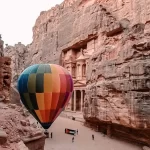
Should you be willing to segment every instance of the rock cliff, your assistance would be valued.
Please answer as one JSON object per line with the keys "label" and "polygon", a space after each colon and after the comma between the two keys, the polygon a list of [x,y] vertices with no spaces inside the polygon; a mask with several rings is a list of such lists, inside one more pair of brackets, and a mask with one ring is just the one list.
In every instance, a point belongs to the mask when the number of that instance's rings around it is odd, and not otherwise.
{"label": "rock cliff", "polygon": [[[42,130],[39,128],[37,128],[36,124],[30,121],[31,119],[27,118],[23,112],[23,110],[21,107],[14,104],[5,104],[1,102],[0,105],[0,145],[0,149],[9,150],[14,150],[12,149],[18,150],[22,150],[24,146],[28,150],[44,150],[45,141],[45,137]],[[32,119],[33,120],[34,120],[33,118]]]}
{"label": "rock cliff", "polygon": [[25,64],[26,65],[37,63],[53,63],[62,64],[62,59],[61,52],[71,49],[76,50],[89,44],[94,50],[94,52],[88,63],[86,75],[87,86],[86,95],[84,101],[84,117],[86,121],[92,124],[96,124],[103,132],[112,133],[119,136],[122,135],[125,137],[145,143],[150,143],[150,100],[150,83],[149,79],[150,75],[150,10],[150,4],[149,0],[142,1],[140,0],[116,0],[118,1],[110,0],[65,0],[62,4],[58,5],[47,11],[43,11],[37,19],[34,27],[33,28],[33,41],[28,48],[27,58]]}
{"label": "rock cliff", "polygon": [[[12,91],[16,89],[11,88],[11,74],[12,76],[11,67],[11,58],[7,57],[2,57],[4,56],[3,47],[3,42],[0,38],[0,55],[1,53],[0,62],[0,149],[3,150],[32,150],[44,150],[45,138],[45,137],[42,130],[38,128],[37,128],[36,124],[31,120],[35,120],[32,117],[30,120],[28,116],[27,118],[27,112],[25,112],[24,108],[19,105],[20,101],[19,95],[18,95],[17,91]],[[13,96],[12,93],[16,93]]]}
{"label": "rock cliff", "polygon": [[13,45],[15,46],[11,46],[7,45],[4,50],[4,55],[11,58],[12,62],[11,60],[11,68],[13,68],[12,71],[12,86],[16,87],[16,82],[18,78],[18,77],[22,71],[23,71],[26,66],[25,67],[26,63],[25,63],[28,59],[28,49],[29,45],[26,46],[24,45],[20,42],[18,42],[18,44]]}
{"label": "rock cliff", "polygon": [[11,78],[11,67],[10,69],[11,59],[8,57],[0,57],[0,101],[7,102],[11,101],[10,100],[9,98],[10,94],[10,90]]}
{"label": "rock cliff", "polygon": [[[136,131],[130,129],[125,131],[125,134],[129,136],[131,134],[136,134],[136,137],[133,139],[139,139],[141,141],[145,142],[146,137],[149,137],[146,142],[149,143],[150,136],[149,132],[150,126],[150,120],[149,116],[150,112],[150,104],[149,99],[150,99],[149,76],[149,59],[150,61],[149,52],[149,35],[145,30],[145,24],[139,23],[119,34],[116,34],[110,37],[104,35],[99,36],[104,37],[98,51],[95,51],[89,63],[89,70],[87,73],[87,88],[85,102],[84,113],[84,117],[91,122],[95,120],[100,127],[101,125],[97,122],[101,122],[109,124],[113,124],[113,128],[119,128],[117,125],[122,125],[129,128],[136,129]],[[118,130],[122,130],[121,127]]]}
{"label": "rock cliff", "polygon": [[10,91],[11,77],[12,73],[11,75],[11,70],[10,66],[11,62],[11,58],[7,57],[3,57],[4,55],[3,47],[3,43],[4,43],[2,39],[1,41],[1,34],[0,36],[0,102],[4,102],[6,103],[10,101]]}

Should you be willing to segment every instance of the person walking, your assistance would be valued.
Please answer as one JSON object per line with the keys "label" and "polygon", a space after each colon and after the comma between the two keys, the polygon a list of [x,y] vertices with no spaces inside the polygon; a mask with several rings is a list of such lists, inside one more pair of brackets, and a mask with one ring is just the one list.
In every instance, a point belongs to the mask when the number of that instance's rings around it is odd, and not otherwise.
{"label": "person walking", "polygon": [[92,133],[92,138],[94,141],[94,135]]}
{"label": "person walking", "polygon": [[53,133],[51,131],[51,139],[53,137]]}
{"label": "person walking", "polygon": [[74,136],[72,139],[72,144],[74,141]]}
{"label": "person walking", "polygon": [[78,136],[78,128],[76,132],[77,134]]}

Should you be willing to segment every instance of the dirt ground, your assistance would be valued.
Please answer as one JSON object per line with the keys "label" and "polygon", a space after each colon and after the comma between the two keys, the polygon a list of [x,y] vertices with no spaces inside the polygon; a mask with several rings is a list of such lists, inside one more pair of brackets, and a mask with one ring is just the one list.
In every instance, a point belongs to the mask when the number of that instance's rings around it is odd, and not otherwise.
{"label": "dirt ground", "polygon": [[[142,148],[138,146],[124,141],[120,141],[119,139],[111,139],[108,137],[107,136],[103,137],[103,134],[99,133],[101,132],[96,132],[82,125],[84,124],[82,123],[65,118],[61,117],[58,117],[49,130],[49,133],[53,132],[53,138],[47,138],[46,141],[45,146],[45,150],[141,150]],[[65,128],[70,128],[76,130],[77,128],[79,132],[78,135],[74,136],[74,141],[72,144],[72,139],[73,135],[71,135],[65,134]],[[92,134],[94,134],[95,138],[95,140],[92,140]]]}

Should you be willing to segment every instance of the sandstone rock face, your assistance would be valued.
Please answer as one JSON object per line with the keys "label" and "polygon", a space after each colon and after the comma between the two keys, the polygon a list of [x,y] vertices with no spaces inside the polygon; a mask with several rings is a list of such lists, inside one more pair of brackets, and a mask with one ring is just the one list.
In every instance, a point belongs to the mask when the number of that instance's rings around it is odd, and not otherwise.
{"label": "sandstone rock face", "polygon": [[21,140],[17,145],[18,150],[29,150]]}
{"label": "sandstone rock face", "polygon": [[139,0],[116,0],[118,1],[110,0],[97,0],[97,1],[110,11],[116,18],[116,19],[120,21],[121,20],[124,18],[127,18],[131,23],[131,25],[134,25],[140,23],[144,23],[144,24],[150,20],[150,1],[148,0],[143,1]]}
{"label": "sandstone rock face", "polygon": [[4,50],[4,56],[10,57],[12,61],[11,60],[12,76],[12,84],[15,88],[16,86],[16,82],[18,78],[18,77],[22,71],[23,71],[26,66],[25,67],[25,63],[28,59],[28,46],[26,46],[22,44],[19,41],[18,44],[13,45],[15,46],[11,46],[7,45]]}
{"label": "sandstone rock face", "polygon": [[[104,18],[105,9],[101,6],[94,4],[94,1],[90,1],[85,7],[81,5],[79,1],[75,1],[75,5],[74,3],[68,7],[67,2],[62,3],[62,4],[57,6],[46,12],[41,13],[39,17],[37,19],[34,27],[33,28],[33,41],[29,49],[30,54],[31,58],[29,64],[36,63],[60,63],[60,55],[62,51],[62,50],[74,48],[78,48],[80,46],[78,45],[83,45],[88,41],[93,38],[95,38],[96,34],[97,33],[99,28],[102,27],[101,22]],[[112,20],[115,19],[111,15]],[[108,28],[107,27],[103,25],[104,28]],[[99,13],[102,12],[104,13]]]}
{"label": "sandstone rock face", "polygon": [[1,129],[0,130],[0,144],[5,144],[7,141],[7,136],[6,132]]}
{"label": "sandstone rock face", "polygon": [[[20,96],[17,90],[14,86],[11,86],[10,93],[10,103],[19,105],[20,107],[21,105],[20,100]],[[16,83],[15,82],[15,84],[16,84]]]}
{"label": "sandstone rock face", "polygon": [[17,84],[17,80],[20,74],[26,67],[26,63],[25,63],[28,59],[28,49],[29,45],[25,46],[26,45],[21,44],[21,42],[18,42],[18,44],[16,44],[13,46],[11,46],[7,45],[4,50],[4,56],[10,57],[11,59],[11,63],[10,67],[12,68],[11,85],[10,90],[10,99],[11,101],[9,102],[14,103],[20,105],[20,97],[18,91],[16,90]]}
{"label": "sandstone rock face", "polygon": [[[15,91],[12,92],[15,93],[16,92],[17,97],[11,94],[10,98],[11,80],[11,69],[10,67],[11,63],[11,59],[8,57],[0,57],[0,150],[32,150],[34,145],[36,144],[37,145],[35,150],[44,150],[45,139],[45,135],[44,135],[42,130],[32,126],[32,124],[30,124],[30,122],[24,114],[23,109],[20,104],[19,106],[20,100],[20,99],[17,94],[19,94],[15,90],[15,89],[11,88]],[[11,98],[12,98],[16,99],[13,101],[14,105],[10,103]],[[18,103],[17,101],[18,107],[15,103],[18,98]],[[28,142],[23,140],[27,138]],[[30,147],[27,147],[29,143]],[[18,58],[20,57],[22,56],[18,56]],[[33,143],[33,139],[34,137],[34,141]],[[24,55],[23,51],[22,54]],[[23,141],[25,144],[24,146]],[[3,49],[3,44],[2,47]]]}
{"label": "sandstone rock face", "polygon": [[0,56],[1,58],[4,54],[3,49],[3,43],[4,43],[1,39],[1,34],[0,37]]}
{"label": "sandstone rock face", "polygon": [[[20,146],[25,147],[19,142],[24,142],[26,146],[27,146],[25,150],[28,148],[30,150],[32,150],[35,144],[36,145],[37,145],[35,150],[44,150],[45,138],[45,136],[40,128],[34,127],[32,125],[28,119],[28,118],[22,115],[22,109],[21,107],[16,105],[14,108],[14,104],[12,108],[12,104],[8,105],[1,103],[0,104],[0,112],[1,116],[0,121],[0,129],[1,127],[0,134],[0,148],[1,150],[1,146],[10,149],[13,147],[13,143],[14,144],[16,150],[23,150],[18,148],[22,147]],[[34,120],[33,118],[32,116],[32,120]],[[26,140],[27,139],[29,140]],[[17,143],[19,144],[16,144]]]}
{"label": "sandstone rock face", "polygon": [[[34,27],[33,28],[33,42],[27,49],[25,54],[29,57],[26,59],[22,52],[22,58],[27,62],[20,68],[36,63],[53,63],[62,64],[62,59],[61,52],[73,49],[77,50],[77,49],[87,45],[92,39],[92,47],[94,47],[94,53],[87,65],[86,74],[87,86],[86,95],[84,99],[84,117],[86,121],[97,125],[104,129],[109,135],[112,127],[113,127],[112,132],[120,136],[124,135],[129,138],[134,139],[149,144],[150,142],[150,95],[150,83],[149,79],[150,75],[150,10],[150,4],[149,0],[142,1],[140,0],[90,0],[66,0],[60,5],[58,5],[50,10],[41,12],[40,16],[37,19]],[[107,132],[104,128],[108,125]]]}
{"label": "sandstone rock face", "polygon": [[[42,12],[36,21],[36,23],[33,29],[33,42],[30,50],[32,58],[30,63],[44,62],[49,63],[51,62],[56,63],[60,63],[60,54],[62,50],[75,49],[85,44],[92,39],[94,39],[95,52],[88,64],[87,73],[87,88],[84,106],[84,117],[87,121],[100,123],[103,122],[111,124],[117,124],[134,129],[138,129],[143,138],[143,142],[149,143],[150,136],[149,132],[150,126],[150,120],[149,116],[150,112],[149,93],[150,90],[149,85],[149,46],[149,40],[150,26],[149,22],[150,18],[149,11],[150,4],[148,0],[142,2],[138,0],[132,1],[126,0],[124,1],[120,0],[115,2],[112,0],[100,0],[96,1],[92,0],[87,1],[81,0],[75,1],[66,1],[60,5],[46,12]],[[143,133],[140,129],[147,131]],[[133,129],[132,134],[134,135],[135,131]],[[142,7],[145,8],[146,5],[147,9],[141,9]],[[142,142],[142,137],[138,139]],[[127,129],[119,129],[120,131]]]}
{"label": "sandstone rock face", "polygon": [[44,150],[45,141],[45,137],[43,137],[39,139],[32,139],[32,142],[27,142],[26,144],[29,149],[30,150]]}
{"label": "sandstone rock face", "polygon": [[11,76],[11,67],[10,69],[11,59],[8,57],[0,57],[0,101],[8,102],[10,99],[9,100],[10,93],[8,92],[10,92]]}
{"label": "sandstone rock face", "polygon": [[144,145],[143,150],[150,150],[150,148],[146,146],[145,147]]}
{"label": "sandstone rock face", "polygon": [[100,51],[96,51],[89,63],[90,70],[87,74],[87,83],[88,83],[85,102],[85,117],[99,116],[98,119],[105,121],[111,121],[114,123],[121,124],[129,127],[138,128],[150,128],[150,120],[149,115],[150,111],[149,94],[149,65],[149,36],[144,35],[144,31],[143,24],[139,24],[129,29],[128,33],[124,33],[110,37],[105,37],[101,46],[99,47]]}
{"label": "sandstone rock face", "polygon": [[[84,116],[86,120],[99,122],[103,122],[114,125],[116,124],[121,125],[135,129],[139,129],[139,136],[137,131],[126,131],[127,135],[134,134],[138,135],[138,138],[134,136],[134,140],[140,138],[140,141],[150,143],[149,138],[150,140],[150,120],[149,116],[150,112],[150,104],[149,100],[150,96],[149,81],[149,71],[148,71],[150,59],[149,54],[149,36],[145,35],[143,25],[139,24],[128,29],[130,30],[121,34],[110,37],[105,37],[101,46],[99,47],[100,51],[96,51],[89,63],[90,70],[87,74],[87,82],[88,84],[86,94],[84,112]],[[146,141],[141,138],[143,136],[146,140],[146,136],[149,137]]]}

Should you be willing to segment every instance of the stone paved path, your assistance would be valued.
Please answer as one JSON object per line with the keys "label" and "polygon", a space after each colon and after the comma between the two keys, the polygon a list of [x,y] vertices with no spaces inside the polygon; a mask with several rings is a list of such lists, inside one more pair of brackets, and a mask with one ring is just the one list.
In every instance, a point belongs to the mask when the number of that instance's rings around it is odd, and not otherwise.
{"label": "stone paved path", "polygon": [[[83,126],[81,122],[74,121],[66,118],[60,117],[58,117],[49,130],[49,132],[53,132],[53,139],[50,138],[46,139],[45,148],[45,150],[141,150],[141,147],[131,144],[126,142],[108,138],[107,136],[103,137],[103,136],[101,133],[97,132],[94,131],[84,126]],[[71,128],[76,130],[77,129],[79,130],[79,134],[75,136],[75,140],[73,144],[72,142],[72,135],[68,135],[64,133],[64,129],[66,128]],[[95,135],[95,139],[93,142],[91,135],[93,134]]]}

